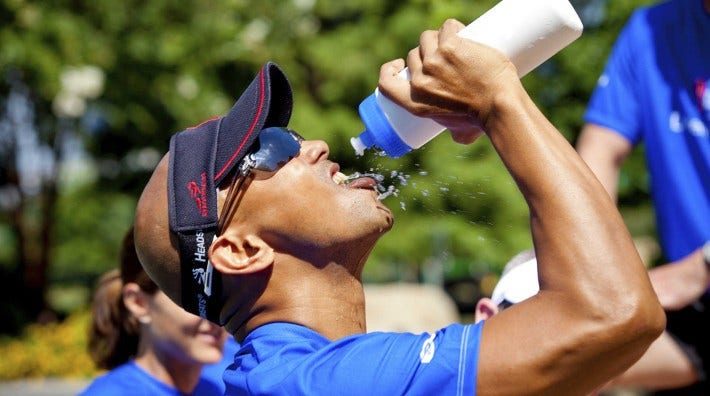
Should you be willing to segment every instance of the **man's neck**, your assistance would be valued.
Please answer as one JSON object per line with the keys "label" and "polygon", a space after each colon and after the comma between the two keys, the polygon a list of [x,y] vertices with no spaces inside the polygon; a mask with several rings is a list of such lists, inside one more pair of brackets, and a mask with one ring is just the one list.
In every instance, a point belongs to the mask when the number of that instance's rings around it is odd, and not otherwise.
{"label": "man's neck", "polygon": [[[235,335],[238,339],[242,339],[253,330],[268,323],[281,322],[291,323],[301,325],[310,329],[318,333],[331,340],[335,340],[355,334],[361,334],[366,332],[364,313],[364,309],[360,310],[359,307],[349,307],[341,306],[337,307],[325,306],[313,306],[309,307],[291,307],[276,313],[261,313],[251,318],[244,327],[243,335]],[[358,314],[359,310],[363,314]]]}
{"label": "man's neck", "polygon": [[276,263],[269,281],[269,285],[253,306],[249,317],[241,329],[234,329],[236,338],[241,339],[254,329],[262,325],[273,322],[287,322],[303,325],[332,340],[338,339],[349,335],[362,333],[366,331],[364,290],[361,281],[343,266],[335,263],[330,263],[324,266],[316,266],[302,262]]}

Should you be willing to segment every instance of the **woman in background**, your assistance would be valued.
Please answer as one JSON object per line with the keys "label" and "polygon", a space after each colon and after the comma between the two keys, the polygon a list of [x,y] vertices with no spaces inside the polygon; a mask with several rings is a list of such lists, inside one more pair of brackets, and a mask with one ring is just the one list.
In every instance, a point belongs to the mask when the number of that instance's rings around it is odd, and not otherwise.
{"label": "woman in background", "polygon": [[124,238],[120,256],[121,269],[108,271],[99,280],[94,294],[92,320],[89,339],[89,352],[97,366],[111,371],[96,378],[80,395],[222,395],[225,389],[220,375],[233,358],[233,353],[222,354],[227,338],[232,339],[228,349],[236,350],[236,342],[221,327],[185,311],[169,299],[145,273],[135,254],[132,228]]}

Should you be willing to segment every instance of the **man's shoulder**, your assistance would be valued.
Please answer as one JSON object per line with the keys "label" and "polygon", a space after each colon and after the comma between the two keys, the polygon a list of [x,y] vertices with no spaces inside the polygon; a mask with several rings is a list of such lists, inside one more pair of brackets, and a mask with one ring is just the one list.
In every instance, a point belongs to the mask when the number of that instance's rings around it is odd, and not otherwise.
{"label": "man's shoulder", "polygon": [[347,354],[361,355],[380,354],[383,349],[395,354],[402,354],[433,344],[453,345],[471,337],[480,338],[480,330],[470,331],[480,325],[453,324],[431,333],[426,332],[418,334],[403,332],[375,332],[355,334],[335,340],[330,340],[313,330],[306,327],[292,324],[276,323],[260,327],[247,336],[242,344],[242,349],[237,353],[235,361],[238,365],[252,359],[258,361],[263,364],[267,361],[279,360],[278,365],[282,367],[287,362],[294,362],[304,358],[329,360],[336,356]]}
{"label": "man's shoulder", "polygon": [[[476,367],[481,324],[473,325],[453,324],[435,332],[416,334],[412,333],[378,332],[355,334],[331,341],[314,331],[305,327],[292,325],[268,325],[247,336],[235,358],[235,364],[228,369],[224,377],[227,387],[227,393],[239,393],[246,389],[255,390],[265,394],[316,394],[323,389],[338,389],[348,394],[364,394],[365,390],[372,392],[376,384],[381,394],[400,394],[410,392],[424,394],[433,393],[413,391],[424,389],[431,391],[432,384],[443,384],[452,389],[461,386],[461,376],[470,372],[464,368]],[[362,365],[366,361],[377,361],[378,365]]]}

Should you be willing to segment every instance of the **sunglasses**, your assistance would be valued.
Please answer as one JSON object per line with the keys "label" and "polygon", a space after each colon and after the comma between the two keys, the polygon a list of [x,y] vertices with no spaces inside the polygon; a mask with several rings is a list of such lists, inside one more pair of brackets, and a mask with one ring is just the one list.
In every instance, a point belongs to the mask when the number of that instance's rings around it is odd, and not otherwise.
{"label": "sunglasses", "polygon": [[245,156],[237,166],[237,172],[233,177],[222,209],[219,216],[217,235],[221,235],[225,226],[232,217],[236,209],[238,201],[236,197],[248,176],[252,174],[254,170],[273,172],[283,167],[286,163],[299,154],[303,137],[291,129],[280,127],[269,127],[262,130],[259,134],[254,149]]}
{"label": "sunglasses", "polygon": [[506,299],[505,299],[498,304],[498,307],[501,311],[510,307],[515,304]]}

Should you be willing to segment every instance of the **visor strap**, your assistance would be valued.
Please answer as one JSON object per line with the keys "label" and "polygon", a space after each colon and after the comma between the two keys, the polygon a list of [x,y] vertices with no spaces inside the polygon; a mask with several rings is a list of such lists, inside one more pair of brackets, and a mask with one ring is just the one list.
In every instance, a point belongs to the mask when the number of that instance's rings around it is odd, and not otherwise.
{"label": "visor strap", "polygon": [[201,230],[181,232],[177,233],[179,244],[182,286],[182,305],[185,310],[219,325],[223,325],[220,320],[221,302],[221,277],[219,272],[215,270],[209,261],[207,251],[215,236],[214,231],[207,231]]}

